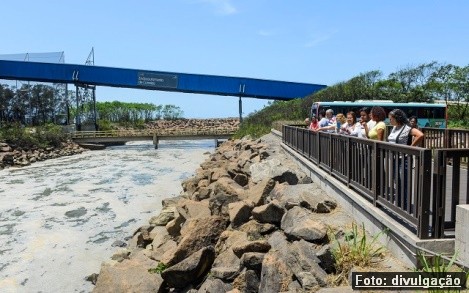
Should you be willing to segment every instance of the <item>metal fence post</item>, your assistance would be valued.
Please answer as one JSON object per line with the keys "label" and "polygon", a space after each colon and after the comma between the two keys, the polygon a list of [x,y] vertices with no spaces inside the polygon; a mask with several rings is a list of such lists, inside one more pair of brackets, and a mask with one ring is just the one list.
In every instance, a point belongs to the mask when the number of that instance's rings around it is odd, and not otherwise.
{"label": "metal fence post", "polygon": [[372,152],[372,156],[373,160],[371,164],[372,184],[373,200],[373,204],[375,207],[378,199],[379,192],[379,188],[378,184],[381,172],[381,168],[380,167],[381,165],[379,152],[378,147],[379,146],[378,142],[374,142],[373,145]]}
{"label": "metal fence post", "polygon": [[[419,172],[419,183],[420,185],[418,189],[418,225],[417,236],[421,239],[430,239],[430,207],[431,193],[430,195],[431,187],[431,175],[432,153],[430,149],[426,149],[421,151],[421,157],[419,169],[422,172]],[[435,203],[435,197],[434,200]]]}

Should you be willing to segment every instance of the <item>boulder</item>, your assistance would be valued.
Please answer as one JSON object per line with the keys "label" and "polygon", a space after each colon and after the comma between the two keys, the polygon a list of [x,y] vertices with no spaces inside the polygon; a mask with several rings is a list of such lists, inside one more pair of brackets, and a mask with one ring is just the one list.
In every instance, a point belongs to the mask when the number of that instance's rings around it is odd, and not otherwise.
{"label": "boulder", "polygon": [[190,284],[198,282],[210,269],[213,262],[215,258],[215,251],[213,246],[209,246],[203,248],[192,254],[180,262],[168,268],[161,273],[161,276],[168,285],[172,288],[184,288]]}
{"label": "boulder", "polygon": [[330,274],[335,273],[336,269],[335,268],[335,259],[331,251],[331,249],[330,245],[324,245],[316,252],[316,256],[320,261],[319,265],[324,269],[324,271]]}
{"label": "boulder", "polygon": [[292,185],[297,184],[298,180],[290,170],[286,167],[282,165],[279,159],[275,158],[274,159],[266,160],[259,163],[252,164],[250,167],[251,181],[257,183],[265,179],[273,179],[280,182],[287,182]]}
{"label": "boulder", "polygon": [[197,292],[200,293],[224,293],[230,291],[233,287],[229,284],[224,283],[224,282],[219,279],[213,278],[207,278],[201,286]]}
{"label": "boulder", "polygon": [[300,273],[310,273],[314,278],[314,284],[323,287],[327,285],[327,274],[319,265],[319,259],[315,256],[314,248],[312,244],[303,240],[292,242],[294,243],[289,243],[283,233],[278,231],[273,233],[268,240],[272,247],[272,251],[276,251],[278,256],[297,278],[298,280]]}
{"label": "boulder", "polygon": [[256,271],[261,271],[263,259],[264,259],[265,253],[251,252],[247,252],[249,253],[244,253],[241,258],[241,265],[246,268],[249,269]]}
{"label": "boulder", "polygon": [[329,213],[337,207],[337,203],[332,199],[326,195],[322,190],[318,189],[313,192],[305,192],[301,193],[299,197],[300,205],[314,212],[319,213]]}
{"label": "boulder", "polygon": [[189,219],[190,218],[204,218],[209,217],[211,216],[211,212],[209,208],[209,203],[206,201],[197,201],[186,199],[185,199],[178,202],[178,207],[182,208],[186,213]]}
{"label": "boulder", "polygon": [[184,197],[182,196],[175,196],[177,197],[167,198],[163,199],[162,202],[162,207],[163,209],[171,207],[175,207],[179,201],[180,200],[184,199]]}
{"label": "boulder", "polygon": [[163,208],[158,216],[153,217],[149,220],[149,224],[153,226],[166,226],[169,222],[175,218],[175,214],[177,213],[176,209],[173,205],[169,207]]}
{"label": "boulder", "polygon": [[317,288],[320,286],[319,285],[316,279],[312,273],[308,272],[300,272],[296,274],[295,274],[299,282],[304,290],[309,291],[307,292],[314,290],[312,289]]}
{"label": "boulder", "polygon": [[98,293],[103,292],[158,292],[164,280],[157,274],[151,274],[148,270],[157,266],[157,262],[149,259],[141,257],[143,258],[126,259],[121,262],[119,262],[112,266],[104,264],[101,268],[97,282],[93,292]]}
{"label": "boulder", "polygon": [[239,201],[239,200],[238,196],[234,195],[222,194],[217,194],[213,196],[212,196],[209,201],[209,208],[211,212],[212,215],[220,216],[227,220],[229,219],[229,204],[232,203]]}
{"label": "boulder", "polygon": [[176,264],[195,252],[204,247],[211,246],[216,244],[220,235],[225,229],[227,225],[226,221],[222,218],[218,216],[213,216],[206,218],[201,218],[191,219],[186,222],[183,229],[181,231],[181,239],[175,251],[164,259],[165,264],[170,265]]}
{"label": "boulder", "polygon": [[185,210],[179,207],[176,207],[176,211],[175,218],[169,222],[165,226],[167,230],[169,235],[173,237],[176,237],[180,235],[180,231],[182,226],[189,217],[185,211]]}
{"label": "boulder", "polygon": [[252,207],[247,204],[247,203],[243,201],[239,201],[237,202],[233,202],[228,204],[228,209],[229,217],[231,224],[232,227],[237,227],[247,222],[249,219],[251,215]]}
{"label": "boulder", "polygon": [[241,186],[243,187],[247,185],[249,181],[249,179],[247,175],[242,173],[238,173],[240,174],[236,174],[233,178],[233,180]]}
{"label": "boulder", "polygon": [[[223,255],[221,254],[225,251],[231,251],[232,253],[232,247],[236,245],[240,245],[244,243],[248,242],[248,237],[247,233],[241,231],[235,230],[227,230],[223,232],[222,232],[215,247],[218,255]],[[218,264],[221,259],[217,258],[215,262],[216,265],[219,266]],[[225,262],[226,265],[229,262]]]}
{"label": "boulder", "polygon": [[260,239],[265,235],[270,233],[276,230],[277,229],[275,225],[266,223],[263,224],[258,222],[254,220],[250,220],[250,221],[244,224],[238,228],[238,230],[247,233],[247,236],[251,239]]}
{"label": "boulder", "polygon": [[271,202],[267,204],[257,207],[252,210],[252,215],[254,219],[261,223],[265,223],[278,224],[280,223],[284,213],[285,213],[285,210],[275,202]]}
{"label": "boulder", "polygon": [[262,205],[266,203],[266,199],[270,192],[274,189],[275,185],[275,181],[271,179],[260,180],[257,184],[251,186],[239,197],[247,202],[251,202],[253,206],[257,206]]}
{"label": "boulder", "polygon": [[277,252],[271,251],[266,254],[263,260],[262,267],[260,282],[259,287],[259,293],[263,293],[280,292],[287,291],[289,285],[293,279],[293,273],[291,270],[280,257]]}
{"label": "boulder", "polygon": [[211,271],[211,275],[216,278],[221,279],[225,281],[232,281],[240,272],[240,260],[234,253],[231,249],[227,249],[218,255],[215,260],[212,267]]}
{"label": "boulder", "polygon": [[233,251],[237,257],[241,258],[244,253],[251,252],[259,252],[264,253],[269,251],[271,247],[271,245],[265,240],[254,240],[256,241],[251,241],[244,243],[238,243],[232,246]]}
{"label": "boulder", "polygon": [[319,220],[315,220],[311,212],[303,208],[299,207],[294,207],[286,213],[282,219],[281,223],[281,227],[284,232],[288,236],[293,239],[303,239],[307,241],[320,243],[324,241],[326,237],[327,233],[327,228],[325,224]]}
{"label": "boulder", "polygon": [[259,285],[260,281],[259,276],[255,271],[251,270],[244,270],[233,282],[233,288],[239,290],[238,292],[242,292],[251,293],[258,292],[259,288]]}
{"label": "boulder", "polygon": [[244,190],[242,186],[241,186],[236,182],[232,179],[228,177],[223,177],[214,182],[213,185],[213,194],[216,195],[227,195],[234,196],[238,197],[244,194]]}

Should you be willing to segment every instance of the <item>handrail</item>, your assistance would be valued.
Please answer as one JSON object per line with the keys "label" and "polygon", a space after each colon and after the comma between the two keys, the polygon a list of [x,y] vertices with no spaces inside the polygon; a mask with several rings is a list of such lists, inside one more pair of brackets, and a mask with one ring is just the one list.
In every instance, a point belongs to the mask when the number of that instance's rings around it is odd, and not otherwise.
{"label": "handrail", "polygon": [[213,130],[187,129],[182,131],[168,130],[141,130],[137,131],[133,130],[122,130],[100,131],[78,131],[71,133],[71,138],[91,138],[114,137],[140,137],[144,136],[153,137],[154,135],[159,136],[184,136],[225,135],[232,135],[236,132],[233,130],[226,130],[228,129],[220,130],[217,129]]}
{"label": "handrail", "polygon": [[307,158],[319,167],[334,177],[384,211],[402,222],[421,239],[428,239],[436,236],[430,229],[430,217],[431,151],[427,149],[374,141],[331,133],[313,132],[306,129],[284,125],[282,128],[283,142]]}

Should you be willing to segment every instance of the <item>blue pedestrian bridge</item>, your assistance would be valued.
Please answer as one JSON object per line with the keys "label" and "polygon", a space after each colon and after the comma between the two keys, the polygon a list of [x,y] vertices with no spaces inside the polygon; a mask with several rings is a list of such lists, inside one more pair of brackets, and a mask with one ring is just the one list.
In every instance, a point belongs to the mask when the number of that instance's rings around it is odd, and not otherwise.
{"label": "blue pedestrian bridge", "polygon": [[304,97],[326,87],[325,85],[248,78],[171,72],[120,68],[86,65],[33,62],[27,61],[12,61],[0,60],[0,79],[73,84],[77,86],[104,86],[191,93],[227,96],[246,97],[262,99],[287,100]]}

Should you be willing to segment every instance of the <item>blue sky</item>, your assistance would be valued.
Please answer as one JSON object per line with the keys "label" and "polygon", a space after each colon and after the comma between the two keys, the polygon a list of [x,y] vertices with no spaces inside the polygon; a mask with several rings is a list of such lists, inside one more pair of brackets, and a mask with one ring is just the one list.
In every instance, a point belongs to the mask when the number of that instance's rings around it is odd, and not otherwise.
{"label": "blue sky", "polygon": [[[400,1],[344,1],[217,0],[125,1],[100,0],[60,1],[17,0],[2,2],[0,24],[2,30],[0,54],[51,52],[65,51],[65,63],[83,64],[93,46],[95,51],[95,64],[102,66],[259,78],[331,85],[367,71],[379,69],[386,75],[403,67],[433,61],[463,66],[469,65],[469,1]],[[238,98],[230,97],[98,87],[97,101],[151,102],[157,104],[173,104],[181,107],[187,118],[238,117]],[[243,99],[243,115],[263,108],[267,100]]]}

